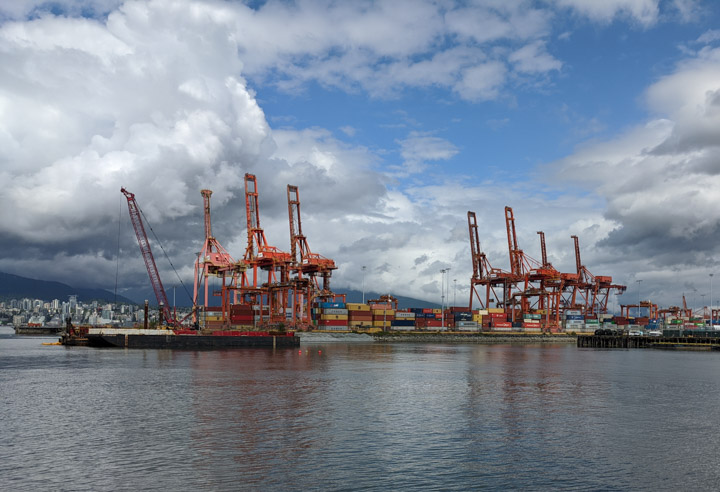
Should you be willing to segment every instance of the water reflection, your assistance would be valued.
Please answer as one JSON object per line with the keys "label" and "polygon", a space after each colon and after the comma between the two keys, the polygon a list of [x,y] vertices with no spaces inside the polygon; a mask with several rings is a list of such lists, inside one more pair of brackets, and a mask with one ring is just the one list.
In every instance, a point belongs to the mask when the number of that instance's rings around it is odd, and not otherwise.
{"label": "water reflection", "polygon": [[719,441],[713,430],[719,416],[718,355],[641,351],[597,351],[558,346],[327,343],[303,345],[301,349],[209,351],[104,350],[41,346],[39,341],[0,336],[0,417],[4,424],[0,431],[0,490],[43,488],[98,490],[367,489],[554,489],[711,488],[716,484],[720,470],[688,456],[711,456]]}

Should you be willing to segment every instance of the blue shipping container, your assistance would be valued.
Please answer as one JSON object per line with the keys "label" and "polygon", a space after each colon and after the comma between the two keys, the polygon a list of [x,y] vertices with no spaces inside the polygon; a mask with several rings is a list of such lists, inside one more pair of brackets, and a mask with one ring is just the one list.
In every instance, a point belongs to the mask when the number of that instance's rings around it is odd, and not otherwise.
{"label": "blue shipping container", "polygon": [[323,309],[330,308],[346,308],[345,303],[339,302],[321,302],[320,304],[319,302],[319,307]]}

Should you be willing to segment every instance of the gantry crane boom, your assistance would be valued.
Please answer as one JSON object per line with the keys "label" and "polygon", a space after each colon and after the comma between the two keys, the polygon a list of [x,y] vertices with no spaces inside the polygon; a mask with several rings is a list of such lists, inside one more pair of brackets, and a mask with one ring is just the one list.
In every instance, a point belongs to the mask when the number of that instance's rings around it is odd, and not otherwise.
{"label": "gantry crane boom", "polygon": [[245,256],[245,260],[249,262],[253,261],[264,267],[272,266],[282,263],[290,263],[291,259],[290,254],[282,251],[275,247],[269,245],[266,239],[264,231],[260,226],[259,205],[257,182],[255,175],[246,172],[245,178],[246,198],[246,214],[247,220],[248,242]]}
{"label": "gantry crane boom", "polygon": [[505,210],[507,234],[509,248],[510,264],[512,274],[519,277],[523,273],[521,264],[523,252],[519,249],[516,232],[513,211],[511,207],[507,206],[506,205]]}
{"label": "gantry crane boom", "polygon": [[130,217],[138,242],[151,282],[157,301],[163,313],[165,320],[177,324],[171,312],[165,291],[153,256],[148,238],[144,228],[140,210],[135,199],[135,195],[123,188],[120,189],[127,199]]}
{"label": "gantry crane boom", "polygon": [[291,246],[291,256],[294,262],[298,263],[303,267],[306,272],[312,270],[333,270],[337,268],[333,260],[311,252],[307,240],[302,231],[302,227],[300,211],[300,200],[297,186],[287,185]]}
{"label": "gantry crane boom", "polygon": [[545,268],[552,267],[552,265],[548,262],[546,248],[545,235],[543,231],[537,231],[537,233],[540,237],[541,247],[541,254],[542,266]]}

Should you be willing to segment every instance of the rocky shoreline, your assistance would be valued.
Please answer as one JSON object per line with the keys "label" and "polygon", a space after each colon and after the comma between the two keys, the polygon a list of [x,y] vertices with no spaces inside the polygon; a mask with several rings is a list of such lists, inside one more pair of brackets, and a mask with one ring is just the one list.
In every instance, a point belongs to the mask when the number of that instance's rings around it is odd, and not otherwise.
{"label": "rocky shoreline", "polygon": [[498,334],[476,333],[376,333],[371,335],[375,341],[388,343],[397,342],[421,342],[444,343],[469,343],[482,344],[505,343],[576,343],[577,337],[566,334]]}

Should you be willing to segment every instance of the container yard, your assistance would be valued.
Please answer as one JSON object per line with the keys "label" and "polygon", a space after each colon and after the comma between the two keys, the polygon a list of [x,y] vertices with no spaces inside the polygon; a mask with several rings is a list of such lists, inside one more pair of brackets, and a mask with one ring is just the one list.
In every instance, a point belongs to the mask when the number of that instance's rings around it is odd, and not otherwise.
{"label": "container yard", "polygon": [[414,333],[425,332],[539,334],[641,335],[672,330],[683,333],[712,327],[711,316],[695,317],[683,300],[683,307],[661,308],[647,301],[621,306],[620,316],[608,313],[610,295],[625,293],[626,286],[614,283],[611,276],[592,274],[582,261],[578,235],[570,236],[575,256],[575,271],[560,272],[548,260],[544,232],[538,231],[541,260],[533,259],[521,249],[516,232],[513,208],[504,208],[508,248],[508,269],[494,268],[481,248],[481,236],[475,212],[467,212],[470,245],[471,287],[467,305],[399,309],[397,299],[389,294],[362,304],[346,302],[345,296],[331,291],[332,272],[338,268],[333,260],[311,251],[308,239],[302,232],[300,195],[297,186],[287,185],[288,220],[290,233],[289,253],[270,244],[261,225],[257,177],[249,173],[244,176],[247,229],[247,246],[241,259],[235,260],[213,234],[211,223],[210,190],[200,190],[204,208],[203,245],[195,263],[192,312],[183,319],[177,319],[171,310],[145,233],[140,210],[133,194],[123,189],[139,244],[160,309],[160,324],[178,332],[227,333],[267,330],[342,332],[397,332]]}

